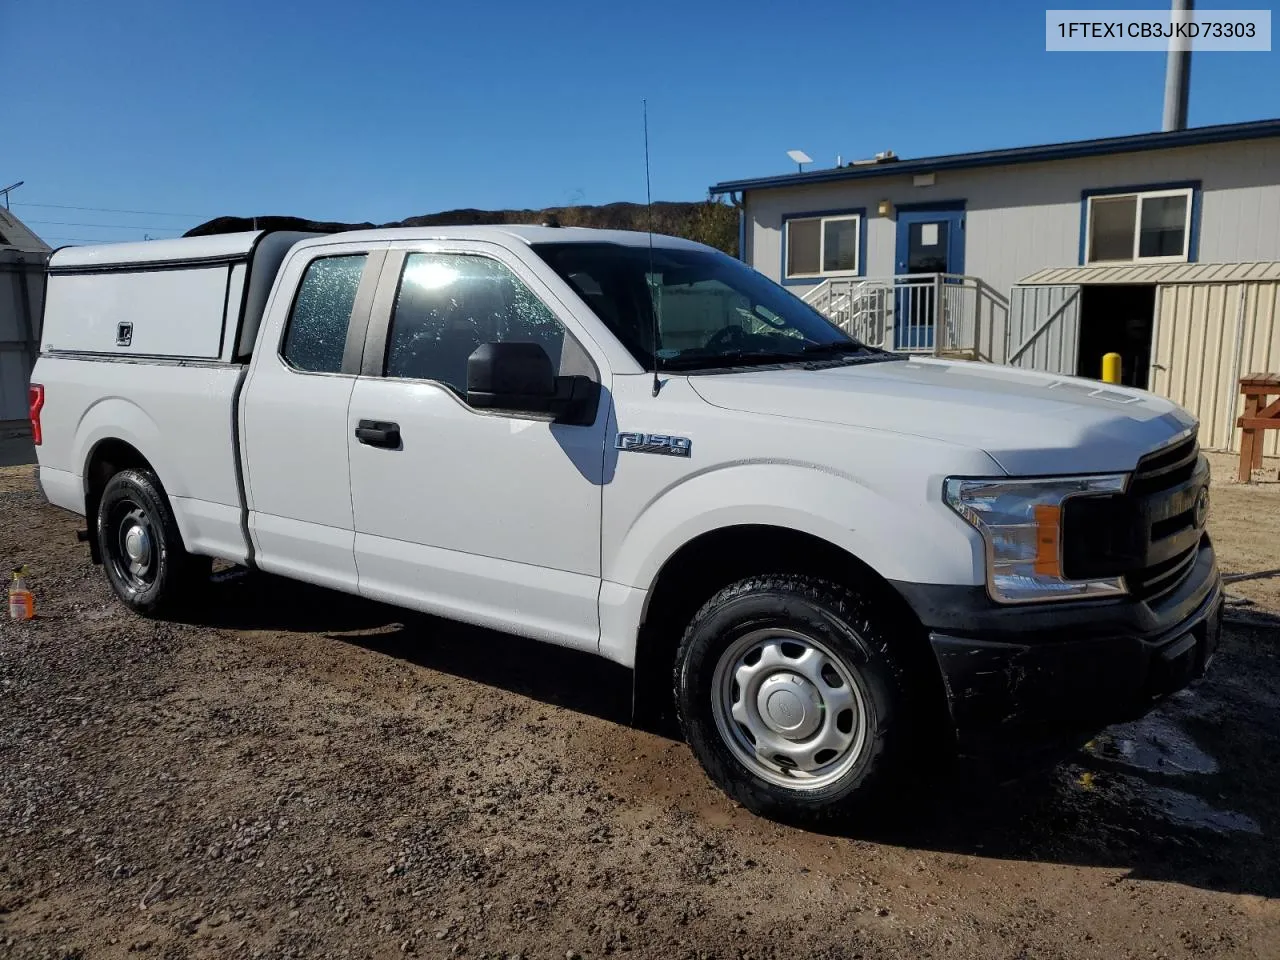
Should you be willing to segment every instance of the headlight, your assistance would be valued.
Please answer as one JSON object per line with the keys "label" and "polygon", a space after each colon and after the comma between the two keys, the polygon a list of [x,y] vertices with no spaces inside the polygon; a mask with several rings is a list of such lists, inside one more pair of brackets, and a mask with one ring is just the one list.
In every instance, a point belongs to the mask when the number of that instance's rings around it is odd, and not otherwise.
{"label": "headlight", "polygon": [[980,532],[986,543],[988,591],[995,601],[1011,603],[1119,595],[1127,591],[1121,578],[1069,580],[1063,576],[1062,525],[1062,506],[1070,497],[1122,493],[1127,476],[1122,475],[1039,479],[979,479],[947,478],[944,489],[946,503]]}

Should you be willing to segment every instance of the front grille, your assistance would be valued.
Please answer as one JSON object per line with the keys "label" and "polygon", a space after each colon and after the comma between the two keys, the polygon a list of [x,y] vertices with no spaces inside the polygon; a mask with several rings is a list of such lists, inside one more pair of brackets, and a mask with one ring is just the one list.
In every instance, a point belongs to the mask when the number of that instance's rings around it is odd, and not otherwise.
{"label": "front grille", "polygon": [[1199,546],[1198,542],[1171,558],[1127,576],[1129,591],[1136,598],[1149,601],[1158,600],[1173,591],[1183,582],[1194,566]]}
{"label": "front grille", "polygon": [[1151,523],[1151,541],[1159,541],[1175,534],[1181,530],[1194,526],[1195,522],[1194,507],[1167,518]]}
{"label": "front grille", "polygon": [[1196,500],[1208,478],[1207,465],[1200,454],[1196,438],[1192,436],[1141,458],[1123,495],[1071,497],[1063,507],[1063,575],[1072,580],[1123,577],[1132,596],[1153,603],[1177,589],[1192,571],[1204,529],[1196,516]]}
{"label": "front grille", "polygon": [[1204,531],[1197,522],[1195,504],[1202,487],[1208,480],[1207,465],[1201,457],[1196,437],[1193,435],[1167,448],[1153,452],[1140,459],[1126,494],[1135,505],[1141,528],[1145,563],[1125,576],[1130,593],[1138,599],[1153,603],[1175,591],[1193,570]]}
{"label": "front grille", "polygon": [[1166,449],[1154,452],[1143,457],[1138,464],[1130,484],[1129,493],[1138,496],[1170,489],[1187,481],[1195,471],[1199,455],[1198,441],[1194,435]]}

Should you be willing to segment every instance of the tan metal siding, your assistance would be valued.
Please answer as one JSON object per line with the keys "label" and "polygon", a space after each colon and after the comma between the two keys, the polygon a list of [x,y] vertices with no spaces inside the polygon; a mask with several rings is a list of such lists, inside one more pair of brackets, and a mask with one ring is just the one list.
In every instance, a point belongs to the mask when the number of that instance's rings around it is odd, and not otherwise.
{"label": "tan metal siding", "polygon": [[1085,285],[1108,284],[1154,284],[1224,282],[1280,280],[1280,262],[1265,261],[1246,263],[1151,264],[1050,268],[1038,271],[1020,282],[1024,285],[1048,285],[1071,284]]}
{"label": "tan metal siding", "polygon": [[[1241,376],[1254,372],[1280,372],[1280,283],[1250,285],[1250,299],[1246,304],[1245,321],[1242,331]],[[1264,437],[1264,456],[1280,456],[1280,431],[1267,431]],[[1239,396],[1237,386],[1233,384],[1235,392],[1235,417],[1243,414],[1243,399]],[[1232,449],[1239,450],[1239,431],[1235,429],[1233,422]]]}
{"label": "tan metal siding", "polygon": [[[1265,283],[1201,284],[1171,284],[1159,286],[1151,390],[1180,404],[1200,418],[1200,442],[1205,448],[1239,450],[1239,432],[1234,423],[1243,410],[1237,380],[1252,371],[1280,371],[1280,280]],[[1274,431],[1265,438],[1264,451],[1268,456],[1280,455],[1280,437]]]}
{"label": "tan metal siding", "polygon": [[1076,286],[1015,286],[1010,295],[1008,355],[1005,361],[1019,367],[1069,375],[1076,375],[1079,335],[1080,287]]}

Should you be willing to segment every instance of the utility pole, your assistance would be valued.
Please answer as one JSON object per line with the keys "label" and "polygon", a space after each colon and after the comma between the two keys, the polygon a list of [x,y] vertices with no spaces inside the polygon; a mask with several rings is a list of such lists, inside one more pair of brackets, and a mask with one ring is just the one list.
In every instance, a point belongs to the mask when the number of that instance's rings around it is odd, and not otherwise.
{"label": "utility pole", "polygon": [[[1170,39],[1167,59],[1162,130],[1166,132],[1186,129],[1187,123],[1191,62],[1191,51],[1188,44],[1186,49],[1178,49],[1178,39]],[[1194,9],[1194,0],[1172,0],[1172,21],[1175,25],[1190,21],[1190,14]]]}

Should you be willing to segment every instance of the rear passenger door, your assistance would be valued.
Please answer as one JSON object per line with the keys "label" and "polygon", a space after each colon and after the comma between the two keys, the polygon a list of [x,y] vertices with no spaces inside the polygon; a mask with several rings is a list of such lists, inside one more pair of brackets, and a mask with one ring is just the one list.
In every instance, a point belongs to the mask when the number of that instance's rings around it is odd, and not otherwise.
{"label": "rear passenger door", "polygon": [[[583,374],[600,383],[600,361],[574,319],[524,263],[494,244],[442,242],[390,249],[371,318],[363,373],[353,391],[346,433],[350,447],[356,559],[362,595],[593,651],[599,638],[600,518],[605,429],[609,415],[608,392],[603,390],[590,425],[552,423],[550,417],[474,409],[466,401],[467,359],[480,344],[495,341],[537,342],[546,350],[559,374]],[[395,443],[384,443],[366,431],[370,422],[396,427]]]}
{"label": "rear passenger door", "polygon": [[287,262],[266,316],[240,406],[242,449],[250,529],[257,565],[264,570],[352,592],[357,591],[346,423],[352,388],[359,370],[369,312],[386,250],[346,244],[305,247]]}

